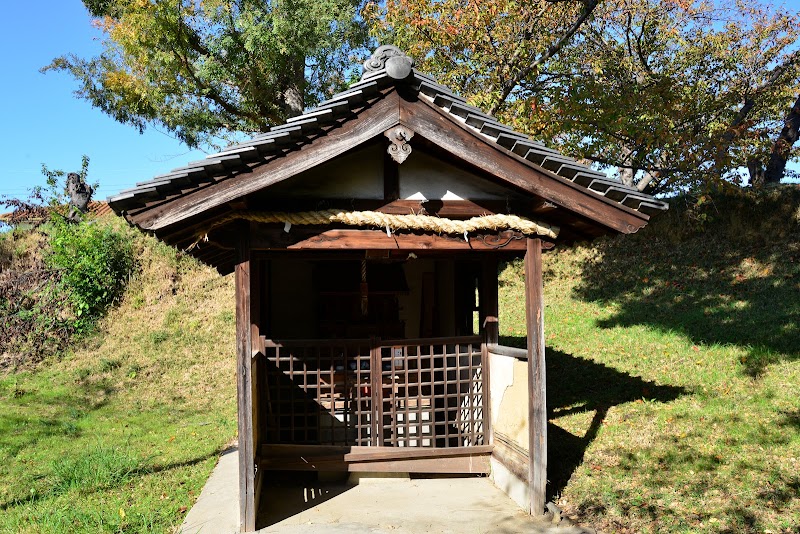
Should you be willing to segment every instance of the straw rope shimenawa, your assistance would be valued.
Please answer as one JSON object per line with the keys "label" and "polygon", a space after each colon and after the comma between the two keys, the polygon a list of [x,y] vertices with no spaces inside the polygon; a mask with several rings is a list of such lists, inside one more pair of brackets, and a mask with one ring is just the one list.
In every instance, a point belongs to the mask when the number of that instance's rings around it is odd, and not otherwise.
{"label": "straw rope shimenawa", "polygon": [[322,210],[299,212],[237,212],[231,213],[217,220],[199,232],[197,241],[188,249],[190,250],[201,241],[208,239],[208,233],[220,226],[234,220],[245,220],[266,223],[284,223],[288,229],[289,225],[324,225],[338,223],[352,226],[385,228],[387,233],[400,230],[411,230],[433,232],[439,234],[465,235],[481,230],[516,230],[526,235],[539,235],[555,239],[559,231],[559,227],[529,220],[519,216],[503,214],[484,215],[464,220],[457,220],[417,214],[400,215],[369,211]]}

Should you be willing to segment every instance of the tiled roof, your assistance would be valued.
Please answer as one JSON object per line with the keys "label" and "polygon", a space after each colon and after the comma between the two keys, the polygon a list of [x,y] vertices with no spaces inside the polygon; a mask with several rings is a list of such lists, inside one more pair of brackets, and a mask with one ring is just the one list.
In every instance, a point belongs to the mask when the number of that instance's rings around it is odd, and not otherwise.
{"label": "tiled roof", "polygon": [[[639,191],[554,150],[499,122],[493,117],[474,107],[429,76],[413,69],[400,80],[384,60],[380,68],[367,68],[361,80],[314,108],[245,142],[231,146],[218,153],[141,183],[110,198],[109,203],[116,213],[144,206],[148,203],[221,179],[236,171],[249,169],[286,150],[308,142],[311,138],[324,133],[324,128],[353,113],[381,96],[381,92],[392,86],[402,86],[404,91],[416,93],[482,135],[486,140],[520,156],[536,166],[556,174],[592,191],[648,215],[667,209],[667,204]],[[390,54],[401,53],[392,47],[380,47],[389,50]]]}
{"label": "tiled roof", "polygon": [[[106,201],[90,201],[88,205],[88,211],[99,217],[113,213],[112,209]],[[30,213],[30,215],[23,212],[15,215],[18,221],[39,222],[43,219],[40,213]],[[10,223],[15,214],[12,212],[8,212],[0,214],[0,222]]]}

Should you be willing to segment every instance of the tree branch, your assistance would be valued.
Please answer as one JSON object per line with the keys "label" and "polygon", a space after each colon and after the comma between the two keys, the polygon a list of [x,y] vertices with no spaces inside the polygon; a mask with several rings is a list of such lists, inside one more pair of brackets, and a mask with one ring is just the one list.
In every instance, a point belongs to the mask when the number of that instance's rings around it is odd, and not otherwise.
{"label": "tree branch", "polygon": [[[505,101],[518,83],[545,62],[553,57],[579,29],[598,5],[599,0],[585,0],[584,7],[580,15],[560,38],[550,45],[543,54],[529,65],[521,70],[511,79],[504,85],[501,97],[490,111],[490,115],[494,115]],[[516,50],[521,50],[521,47]]]}

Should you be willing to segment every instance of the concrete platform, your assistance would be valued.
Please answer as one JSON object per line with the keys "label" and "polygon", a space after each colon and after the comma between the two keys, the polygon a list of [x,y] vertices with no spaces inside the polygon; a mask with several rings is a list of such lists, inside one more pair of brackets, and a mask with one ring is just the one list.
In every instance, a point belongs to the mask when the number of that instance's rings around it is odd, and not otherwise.
{"label": "concrete platform", "polygon": [[[294,473],[271,477],[271,483],[264,487],[259,518],[259,534],[361,533],[382,534],[456,533],[473,534],[488,533],[579,534],[587,531],[578,527],[558,528],[535,520],[522,510],[487,478],[360,478],[358,485],[341,482],[319,482],[307,473]],[[182,534],[225,534],[238,532],[238,460],[235,450],[223,455],[198,500],[178,532]]]}

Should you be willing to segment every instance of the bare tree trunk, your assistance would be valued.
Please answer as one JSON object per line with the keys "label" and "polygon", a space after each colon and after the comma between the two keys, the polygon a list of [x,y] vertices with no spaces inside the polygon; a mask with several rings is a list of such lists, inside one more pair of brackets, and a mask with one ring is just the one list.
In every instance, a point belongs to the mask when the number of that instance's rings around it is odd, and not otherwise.
{"label": "bare tree trunk", "polygon": [[71,208],[67,219],[72,222],[78,222],[82,214],[88,212],[88,205],[94,192],[93,188],[77,173],[69,173],[67,177],[66,186],[66,191],[69,196],[69,201]]}
{"label": "bare tree trunk", "polygon": [[752,187],[758,188],[763,186],[765,181],[765,176],[764,169],[762,164],[760,160],[754,159],[749,159],[747,163],[748,170],[749,174],[749,182]]}
{"label": "bare tree trunk", "polygon": [[767,184],[778,184],[784,176],[789,153],[792,147],[797,140],[800,128],[800,97],[799,95],[785,121],[784,126],[773,146],[769,161],[764,176],[764,182]]}
{"label": "bare tree trunk", "polygon": [[294,117],[302,114],[304,110],[305,69],[305,58],[294,58],[290,63],[289,67],[288,79],[286,83],[286,88],[283,95],[284,99],[284,108],[287,117]]}
{"label": "bare tree trunk", "polygon": [[634,178],[635,180],[636,170],[631,168],[619,168],[619,177],[622,183],[631,187],[635,187]]}
{"label": "bare tree trunk", "polygon": [[621,182],[626,185],[637,189],[636,178],[639,169],[634,168],[634,151],[623,145],[620,148],[620,152],[622,156],[621,162],[626,166],[618,167],[618,176]]}

